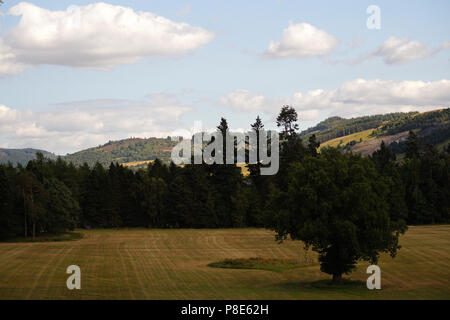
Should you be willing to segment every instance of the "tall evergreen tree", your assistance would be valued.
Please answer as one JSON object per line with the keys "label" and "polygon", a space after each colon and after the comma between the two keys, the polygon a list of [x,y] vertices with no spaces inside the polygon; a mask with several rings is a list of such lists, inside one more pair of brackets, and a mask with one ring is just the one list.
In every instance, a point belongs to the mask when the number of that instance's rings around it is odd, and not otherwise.
{"label": "tall evergreen tree", "polygon": [[280,168],[277,176],[277,183],[280,188],[284,190],[287,186],[288,169],[291,163],[301,161],[308,152],[307,148],[305,148],[301,139],[297,133],[298,127],[297,121],[298,119],[297,113],[293,107],[287,106],[283,106],[277,119],[277,126],[285,129],[280,135],[281,140],[280,151]]}
{"label": "tall evergreen tree", "polygon": [[374,152],[371,157],[376,164],[379,168],[380,170],[384,170],[387,166],[395,162],[396,158],[395,154],[392,153],[386,146],[383,140],[382,142],[379,149]]}
{"label": "tall evergreen tree", "polygon": [[283,130],[282,135],[282,139],[286,139],[289,137],[294,135],[299,128],[298,123],[297,125],[298,117],[296,110],[292,107],[288,105],[284,105],[286,106],[283,106],[276,120],[277,124],[277,126],[282,128]]}
{"label": "tall evergreen tree", "polygon": [[406,155],[407,158],[418,158],[420,154],[420,143],[419,139],[417,135],[414,131],[410,130],[409,133],[407,140],[407,144]]}
{"label": "tall evergreen tree", "polygon": [[314,156],[317,155],[318,149],[320,145],[320,143],[317,139],[315,135],[316,134],[314,134],[309,137],[308,149],[309,153],[310,154]]}
{"label": "tall evergreen tree", "polygon": [[10,187],[11,182],[8,178],[4,166],[0,165],[0,239],[5,239],[14,236],[14,228],[13,205],[14,201],[13,197],[13,193]]}
{"label": "tall evergreen tree", "polygon": [[72,196],[70,189],[62,182],[55,178],[51,178],[46,180],[44,184],[48,197],[48,201],[45,207],[43,219],[40,224],[42,233],[63,233],[69,230],[74,230],[78,224],[80,212],[80,208],[78,203]]}
{"label": "tall evergreen tree", "polygon": [[263,130],[264,126],[259,116],[260,115],[258,115],[254,123],[252,124],[251,125],[252,130],[254,130],[256,134],[257,140],[256,150],[257,156],[257,163],[259,166],[260,162],[260,157],[259,153],[260,147],[260,132]]}
{"label": "tall evergreen tree", "polygon": [[[256,136],[256,150],[252,150],[252,151],[256,152],[256,157],[257,159],[256,164],[248,164],[247,167],[249,171],[250,177],[252,177],[254,183],[258,183],[256,182],[260,180],[260,170],[261,166],[260,155],[260,135],[264,127],[263,123],[258,115],[255,121],[251,126],[252,130],[255,132]],[[249,153],[251,149],[255,147],[249,145],[247,149]]]}
{"label": "tall evergreen tree", "polygon": [[222,134],[223,142],[222,154],[223,160],[223,164],[226,164],[226,144],[227,138],[229,131],[228,123],[226,119],[222,117],[220,123],[217,127],[218,131]]}

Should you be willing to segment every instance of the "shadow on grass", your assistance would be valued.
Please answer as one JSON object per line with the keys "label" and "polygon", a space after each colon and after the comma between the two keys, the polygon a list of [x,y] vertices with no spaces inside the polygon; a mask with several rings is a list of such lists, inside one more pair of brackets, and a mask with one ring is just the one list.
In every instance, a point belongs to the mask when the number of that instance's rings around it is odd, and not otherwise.
{"label": "shadow on grass", "polygon": [[357,280],[343,279],[342,283],[338,284],[332,283],[332,279],[324,279],[322,280],[311,281],[291,282],[285,282],[279,285],[288,289],[317,289],[342,291],[343,290],[367,290],[365,281]]}
{"label": "shadow on grass", "polygon": [[83,234],[79,232],[69,232],[67,233],[60,234],[54,235],[43,235],[36,237],[33,239],[30,237],[24,238],[26,237],[21,237],[9,239],[1,241],[0,242],[11,243],[22,243],[53,242],[74,241],[79,240],[83,238]]}
{"label": "shadow on grass", "polygon": [[340,284],[333,284],[331,279],[323,279],[321,280],[314,280],[310,281],[306,280],[300,281],[290,281],[280,282],[272,285],[272,290],[275,292],[289,292],[293,297],[312,300],[373,300],[384,299],[386,292],[381,290],[368,290],[365,282],[360,280],[354,280],[346,279]]}
{"label": "shadow on grass", "polygon": [[298,260],[294,259],[270,259],[257,257],[255,258],[227,259],[209,264],[207,265],[210,267],[228,269],[245,269],[262,270],[278,272],[282,272],[288,270],[313,266],[317,265],[319,264],[312,261],[308,261],[303,263]]}

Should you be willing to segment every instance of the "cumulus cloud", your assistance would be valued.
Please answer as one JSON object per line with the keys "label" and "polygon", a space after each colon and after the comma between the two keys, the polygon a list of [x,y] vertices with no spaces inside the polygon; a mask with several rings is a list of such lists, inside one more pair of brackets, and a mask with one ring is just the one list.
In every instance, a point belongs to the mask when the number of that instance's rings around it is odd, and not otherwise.
{"label": "cumulus cloud", "polygon": [[3,39],[0,39],[0,75],[4,75],[19,74],[25,69],[26,65],[22,63],[17,61],[16,56],[12,48],[8,46],[4,43]]}
{"label": "cumulus cloud", "polygon": [[102,144],[110,140],[117,140],[132,136],[137,137],[165,137],[169,135],[180,126],[180,117],[185,113],[191,110],[191,107],[181,103],[174,98],[160,94],[157,98],[140,101],[130,101],[125,103],[122,99],[115,103],[112,99],[109,106],[105,106],[103,100],[82,101],[65,104],[65,108],[52,109],[43,111],[17,110],[0,104],[0,145],[7,147],[33,147],[47,150],[62,154]]}
{"label": "cumulus cloud", "polygon": [[387,64],[406,63],[417,59],[421,59],[431,55],[432,51],[429,47],[422,43],[418,41],[414,41],[407,38],[401,39],[397,38],[393,36],[386,40],[381,46],[374,54],[376,56],[380,56]]}
{"label": "cumulus cloud", "polygon": [[339,44],[339,40],[326,32],[315,27],[307,23],[302,23],[294,24],[290,23],[288,27],[283,30],[282,36],[280,41],[271,41],[265,55],[274,58],[285,58],[287,57],[302,58],[314,56],[324,56],[328,54]]}
{"label": "cumulus cloud", "polygon": [[80,7],[72,6],[64,11],[51,11],[26,2],[22,2],[14,6],[9,10],[8,14],[21,17],[18,25],[8,30],[0,41],[0,74],[11,74],[20,73],[26,65],[52,64],[93,69],[108,70],[117,65],[133,63],[144,57],[153,56],[180,56],[202,47],[214,38],[214,34],[204,29],[184,23],[175,22],[150,12],[136,12],[131,8],[103,3],[95,3]]}
{"label": "cumulus cloud", "polygon": [[428,106],[445,107],[450,104],[450,80],[445,79],[427,82],[423,81],[405,81],[383,80],[376,79],[372,80],[358,79],[344,83],[333,95],[334,102],[349,104],[364,104],[362,105],[372,104],[376,105],[409,106],[425,107]]}
{"label": "cumulus cloud", "polygon": [[237,90],[239,91],[232,92],[228,94],[221,98],[220,97],[220,102],[225,105],[233,106],[236,109],[243,111],[256,111],[264,107],[268,103],[269,103],[265,97],[259,94],[251,92],[247,90]]}
{"label": "cumulus cloud", "polygon": [[[297,92],[290,97],[276,99],[242,90],[230,93],[223,97],[220,102],[225,105],[241,111],[258,111],[276,114],[282,105],[288,104],[294,106],[300,114],[301,118],[305,120],[318,120],[321,111],[340,116],[356,116],[395,112],[422,111],[450,107],[450,80],[444,79],[437,81],[426,82],[422,81],[400,81],[373,79],[369,80],[358,79],[343,83],[339,88],[331,90],[311,90],[305,93]],[[258,103],[254,103],[256,96]]]}
{"label": "cumulus cloud", "polygon": [[438,53],[440,51],[450,48],[449,41],[444,42],[439,48],[432,48],[421,42],[416,40],[412,40],[408,38],[399,38],[392,36],[385,41],[382,45],[375,50],[361,56],[349,63],[352,64],[356,64],[372,58],[380,58],[387,64],[393,65],[396,64],[404,64],[416,60],[431,57]]}

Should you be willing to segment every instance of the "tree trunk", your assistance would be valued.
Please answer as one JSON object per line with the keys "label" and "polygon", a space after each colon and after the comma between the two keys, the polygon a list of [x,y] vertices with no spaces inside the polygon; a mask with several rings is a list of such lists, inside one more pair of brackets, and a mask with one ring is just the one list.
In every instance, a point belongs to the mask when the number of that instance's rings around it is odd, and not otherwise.
{"label": "tree trunk", "polygon": [[27,219],[26,204],[24,188],[22,186],[22,193],[24,204],[24,235],[26,239],[27,236]]}
{"label": "tree trunk", "polygon": [[[32,239],[34,242],[35,236],[35,218],[30,219],[32,220]],[[34,208],[34,205],[33,190],[31,186],[30,190],[31,204],[31,208]]]}
{"label": "tree trunk", "polygon": [[26,239],[27,237],[27,221],[26,214],[25,212],[24,223],[24,235]]}
{"label": "tree trunk", "polygon": [[332,283],[336,285],[341,284],[342,284],[342,274],[333,274]]}
{"label": "tree trunk", "polygon": [[259,153],[260,147],[259,143],[260,141],[260,130],[258,130],[256,131],[257,139],[257,146],[256,150],[257,154],[257,164],[259,167],[260,161],[260,157]]}

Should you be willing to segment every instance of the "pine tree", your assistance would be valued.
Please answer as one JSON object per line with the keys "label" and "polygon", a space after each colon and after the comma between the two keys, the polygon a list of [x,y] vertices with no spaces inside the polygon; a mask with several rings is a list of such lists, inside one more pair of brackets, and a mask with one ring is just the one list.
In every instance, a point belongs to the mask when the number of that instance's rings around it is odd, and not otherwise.
{"label": "pine tree", "polygon": [[5,239],[9,237],[14,236],[13,225],[12,226],[14,217],[12,211],[13,207],[13,194],[10,188],[10,182],[6,174],[6,171],[2,164],[0,166],[0,239]]}
{"label": "pine tree", "polygon": [[257,139],[257,144],[256,148],[257,156],[257,163],[259,166],[260,162],[259,148],[260,144],[260,132],[263,130],[264,126],[259,116],[260,115],[258,115],[255,122],[252,124],[251,125],[252,129],[255,131]]}
{"label": "pine tree", "polygon": [[218,131],[222,134],[223,142],[222,156],[223,158],[223,164],[226,164],[226,143],[229,130],[228,124],[226,119],[222,117],[220,122],[219,126],[217,126]]}
{"label": "pine tree", "polygon": [[310,154],[314,156],[317,155],[317,149],[319,148],[320,144],[321,143],[317,141],[315,134],[313,134],[310,138],[309,136],[308,150]]}
{"label": "pine tree", "polygon": [[420,142],[418,136],[411,130],[409,133],[407,140],[407,144],[406,157],[409,158],[418,158],[420,155]]}
{"label": "pine tree", "polygon": [[282,139],[287,139],[295,134],[296,134],[296,132],[299,128],[298,124],[296,123],[298,120],[298,116],[296,111],[293,107],[286,105],[284,106],[283,106],[276,120],[277,122],[277,126],[283,128],[282,137]]}

